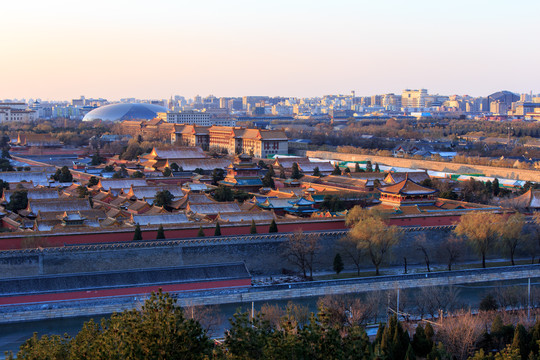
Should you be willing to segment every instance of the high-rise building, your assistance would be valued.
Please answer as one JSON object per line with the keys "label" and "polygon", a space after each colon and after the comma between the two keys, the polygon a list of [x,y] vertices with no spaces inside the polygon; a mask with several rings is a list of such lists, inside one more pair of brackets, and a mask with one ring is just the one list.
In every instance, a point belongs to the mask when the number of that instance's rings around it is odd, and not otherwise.
{"label": "high-rise building", "polygon": [[382,99],[381,95],[374,95],[372,96],[371,97],[371,106],[381,106],[382,104]]}
{"label": "high-rise building", "polygon": [[390,94],[386,94],[382,96],[381,105],[387,109],[387,110],[394,111],[398,111],[401,107],[401,96],[392,93]]}
{"label": "high-rise building", "polygon": [[409,89],[405,89],[402,93],[402,98],[401,100],[403,108],[423,108],[425,105],[425,98],[428,94],[426,89],[413,90]]}

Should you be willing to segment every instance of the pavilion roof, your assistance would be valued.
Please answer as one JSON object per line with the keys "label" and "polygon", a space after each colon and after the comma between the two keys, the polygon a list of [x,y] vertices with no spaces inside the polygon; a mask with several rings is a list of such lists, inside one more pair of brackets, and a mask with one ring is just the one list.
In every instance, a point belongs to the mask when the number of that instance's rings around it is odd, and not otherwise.
{"label": "pavilion roof", "polygon": [[406,175],[405,179],[398,183],[391,185],[378,188],[381,193],[397,194],[408,195],[425,195],[432,194],[437,192],[437,190],[422,186],[410,179]]}

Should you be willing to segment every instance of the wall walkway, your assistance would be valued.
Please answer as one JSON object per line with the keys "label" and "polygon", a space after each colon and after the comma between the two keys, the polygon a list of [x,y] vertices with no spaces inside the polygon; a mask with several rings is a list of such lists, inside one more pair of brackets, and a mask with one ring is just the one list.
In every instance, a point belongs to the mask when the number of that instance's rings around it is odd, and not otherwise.
{"label": "wall walkway", "polygon": [[[343,294],[413,288],[431,286],[444,286],[482,282],[512,280],[540,277],[540,264],[509,267],[463,270],[458,271],[403,275],[385,276],[365,278],[310,282],[254,287],[246,289],[234,289],[193,292],[185,292],[176,294],[179,306],[209,305],[258,301],[269,301],[335,294]],[[0,322],[5,323],[67,317],[103,315],[134,308],[140,308],[147,296],[137,296],[110,298],[99,300],[61,302],[20,306],[0,306]]]}

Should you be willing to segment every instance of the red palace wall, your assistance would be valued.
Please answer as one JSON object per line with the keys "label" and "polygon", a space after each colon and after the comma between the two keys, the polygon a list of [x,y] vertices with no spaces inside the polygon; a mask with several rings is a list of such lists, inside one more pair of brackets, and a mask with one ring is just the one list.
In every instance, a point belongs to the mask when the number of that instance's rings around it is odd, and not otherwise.
{"label": "red palace wall", "polygon": [[[134,230],[128,230],[121,232],[103,232],[68,234],[35,234],[35,239],[34,244],[28,240],[30,233],[25,236],[9,237],[0,237],[0,250],[19,249],[31,245],[37,246],[60,247],[65,245],[88,244],[92,244],[114,242],[128,242],[133,241],[133,234]],[[338,230],[345,229],[345,221],[340,219],[335,221],[300,223],[277,223],[279,232],[294,232],[300,230],[307,231],[330,230]],[[199,229],[200,228],[175,229],[165,229],[165,235],[167,239],[173,239],[192,238],[197,237]],[[246,235],[250,234],[251,224],[235,226],[227,226],[227,224],[221,224],[221,232],[222,236]],[[157,230],[143,231],[143,240],[155,240],[157,235]],[[257,225],[257,230],[258,234],[267,234],[269,229],[269,224]],[[203,228],[206,236],[214,236],[215,226]]]}
{"label": "red palace wall", "polygon": [[165,292],[172,292],[222,288],[245,287],[251,286],[251,278],[243,279],[190,283],[137,287],[95,290],[70,292],[58,293],[0,297],[0,306],[5,305],[11,305],[37,303],[43,302],[60,301],[74,300],[98,298],[104,298],[118,296],[125,296],[146,295],[152,292],[156,292],[160,289]]}
{"label": "red palace wall", "polygon": [[404,226],[435,226],[454,225],[458,223],[460,219],[460,215],[453,215],[449,216],[431,216],[421,217],[393,218],[389,220],[389,225]]}
{"label": "red palace wall", "polygon": [[[29,233],[22,237],[19,233],[13,233],[14,236],[0,237],[0,250],[6,250],[40,246],[57,247],[80,244],[92,244],[116,242],[128,242],[133,241],[133,230],[129,229],[124,231],[69,234],[33,234]],[[330,221],[297,222],[283,223],[277,223],[279,232],[294,232],[299,230],[308,231],[326,231],[346,229],[345,222],[342,218]],[[460,215],[451,215],[447,216],[434,216],[393,218],[389,220],[389,225],[406,226],[436,226],[453,225],[460,221]],[[199,227],[179,229],[165,229],[165,235],[167,239],[195,238],[198,234]],[[221,236],[250,235],[251,224],[247,224],[232,226],[221,224]],[[143,240],[156,240],[157,230],[143,230]],[[268,234],[269,224],[257,225],[257,234]],[[207,237],[214,236],[215,226],[202,228]],[[35,236],[32,241],[30,236]]]}

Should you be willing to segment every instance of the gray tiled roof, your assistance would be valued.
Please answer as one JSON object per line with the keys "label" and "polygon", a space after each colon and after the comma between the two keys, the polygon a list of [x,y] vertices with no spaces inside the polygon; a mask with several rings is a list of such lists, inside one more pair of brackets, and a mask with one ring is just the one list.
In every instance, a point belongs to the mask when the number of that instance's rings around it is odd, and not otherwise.
{"label": "gray tiled roof", "polygon": [[0,178],[4,181],[9,183],[24,182],[33,182],[34,186],[39,186],[37,185],[46,186],[49,184],[49,177],[55,172],[45,172],[41,171],[37,172],[29,171],[24,171],[18,172],[0,172]]}
{"label": "gray tiled roof", "polygon": [[91,210],[90,204],[88,199],[69,198],[62,198],[60,199],[52,199],[30,200],[28,202],[28,207],[35,215],[39,212],[55,212],[87,210]]}
{"label": "gray tiled roof", "polygon": [[219,220],[227,222],[244,222],[248,221],[251,222],[252,220],[257,221],[269,221],[275,218],[274,214],[269,211],[260,211],[258,212],[249,212],[231,213],[227,213],[219,214],[218,219]]}
{"label": "gray tiled roof", "polygon": [[[59,195],[57,189],[53,188],[36,188],[32,189],[27,189],[27,195],[28,199],[34,200],[39,199],[58,199]],[[18,190],[11,189],[13,190],[4,190],[4,197],[6,202],[9,202],[11,195]]]}
{"label": "gray tiled roof", "polygon": [[108,179],[106,180],[101,180],[101,185],[105,190],[114,189],[125,189],[127,192],[132,185],[135,186],[145,186],[147,185],[146,180],[142,179]]}
{"label": "gray tiled roof", "polygon": [[151,215],[133,215],[132,220],[135,225],[137,223],[142,226],[153,225],[180,224],[189,222],[189,220],[184,213],[173,213],[175,214],[165,213],[167,214]]}
{"label": "gray tiled roof", "polygon": [[241,210],[237,203],[215,203],[211,204],[189,204],[189,208],[193,213],[202,214],[212,214],[225,213],[240,212]]}

